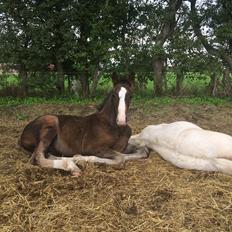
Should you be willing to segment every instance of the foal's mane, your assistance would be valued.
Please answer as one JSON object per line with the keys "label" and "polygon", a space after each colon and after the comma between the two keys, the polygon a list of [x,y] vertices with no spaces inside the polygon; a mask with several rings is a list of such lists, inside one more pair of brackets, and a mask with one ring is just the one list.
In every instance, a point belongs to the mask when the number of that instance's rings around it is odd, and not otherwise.
{"label": "foal's mane", "polygon": [[[103,101],[98,107],[97,105],[97,109],[98,111],[96,112],[100,113],[104,111],[106,114],[111,125],[112,126],[117,126],[116,124],[116,120],[117,112],[116,107],[112,104],[114,104],[113,97],[113,90],[109,92]],[[106,106],[108,103],[108,107]],[[110,106],[112,107],[109,107]]]}
{"label": "foal's mane", "polygon": [[101,104],[96,107],[98,111],[98,112],[102,111],[102,110],[109,99],[110,98],[112,97],[113,91],[112,89],[106,96]]}

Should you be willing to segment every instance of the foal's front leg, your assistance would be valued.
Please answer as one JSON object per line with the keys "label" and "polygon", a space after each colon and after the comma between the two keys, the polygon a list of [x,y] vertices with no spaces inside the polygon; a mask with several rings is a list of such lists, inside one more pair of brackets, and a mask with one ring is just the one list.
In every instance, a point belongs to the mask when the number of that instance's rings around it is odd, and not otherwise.
{"label": "foal's front leg", "polygon": [[102,163],[110,165],[124,165],[125,161],[130,160],[134,160],[138,159],[147,158],[149,153],[149,152],[148,148],[144,147],[140,147],[133,153],[127,154],[118,152],[114,150],[106,151],[104,153],[98,154],[98,156],[92,156],[75,155],[73,156],[73,160],[76,162],[84,161],[94,163]]}
{"label": "foal's front leg", "polygon": [[120,165],[120,166],[124,165],[125,161],[130,160],[134,160],[148,157],[149,151],[146,147],[140,147],[135,149],[137,150],[133,153],[128,154],[122,153],[112,150],[108,150],[102,153],[97,156],[89,155],[89,156],[78,154],[77,154],[72,157],[58,157],[51,155],[49,157],[50,160],[54,162],[61,162],[66,161],[75,162],[77,163],[82,161],[86,162],[95,163],[101,163],[109,165]]}
{"label": "foal's front leg", "polygon": [[73,156],[73,160],[76,162],[84,161],[86,162],[97,163],[101,163],[111,165],[123,165],[125,161],[124,158],[121,153],[111,149],[109,149],[105,148],[107,149],[102,149],[102,152],[98,153],[95,155],[84,155],[78,154]]}

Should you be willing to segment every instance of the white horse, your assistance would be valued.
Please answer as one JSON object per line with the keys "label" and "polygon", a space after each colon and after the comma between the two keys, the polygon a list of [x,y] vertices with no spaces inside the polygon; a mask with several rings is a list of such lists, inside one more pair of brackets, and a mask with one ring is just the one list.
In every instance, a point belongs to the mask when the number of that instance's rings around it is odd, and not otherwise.
{"label": "white horse", "polygon": [[160,154],[162,158],[170,162],[174,165],[181,168],[211,171],[218,171],[232,175],[232,137],[226,134],[208,130],[205,130],[192,123],[184,121],[179,121],[168,124],[150,125],[143,129],[139,134],[132,136],[129,141],[130,144],[140,146],[146,146]]}

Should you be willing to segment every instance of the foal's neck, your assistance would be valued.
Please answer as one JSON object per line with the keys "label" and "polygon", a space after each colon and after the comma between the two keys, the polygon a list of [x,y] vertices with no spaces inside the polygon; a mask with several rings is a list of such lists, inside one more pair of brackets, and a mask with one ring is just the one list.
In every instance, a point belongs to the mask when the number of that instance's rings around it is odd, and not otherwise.
{"label": "foal's neck", "polygon": [[115,105],[113,104],[113,100],[111,95],[105,102],[104,107],[103,105],[101,112],[100,110],[100,114],[104,116],[110,123],[113,126],[117,126],[116,122],[117,114],[117,109]]}

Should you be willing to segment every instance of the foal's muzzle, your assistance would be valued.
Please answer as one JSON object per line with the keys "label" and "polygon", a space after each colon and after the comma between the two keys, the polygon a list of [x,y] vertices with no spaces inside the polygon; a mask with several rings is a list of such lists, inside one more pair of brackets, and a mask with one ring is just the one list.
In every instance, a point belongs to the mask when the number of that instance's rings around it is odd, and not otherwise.
{"label": "foal's muzzle", "polygon": [[120,126],[126,126],[127,124],[127,118],[126,116],[125,120],[118,120],[117,118],[117,125]]}

